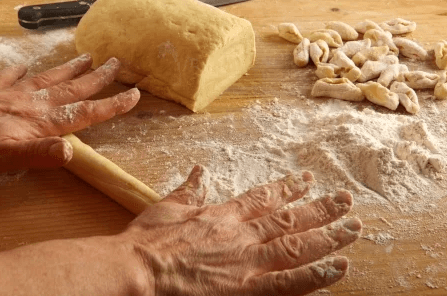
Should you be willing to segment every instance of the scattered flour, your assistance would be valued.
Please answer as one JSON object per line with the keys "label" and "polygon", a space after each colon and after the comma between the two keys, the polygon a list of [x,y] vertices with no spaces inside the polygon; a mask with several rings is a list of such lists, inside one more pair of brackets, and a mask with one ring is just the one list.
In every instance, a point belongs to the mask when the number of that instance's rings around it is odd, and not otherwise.
{"label": "scattered flour", "polygon": [[32,93],[32,100],[35,101],[45,101],[49,99],[49,93],[47,89],[42,89],[37,91],[36,91]]}
{"label": "scattered flour", "polygon": [[[438,137],[421,117],[377,112],[368,107],[360,111],[350,103],[336,100],[329,100],[322,104],[311,104],[311,110],[296,108],[280,103],[276,100],[270,104],[255,104],[242,112],[243,124],[248,130],[256,130],[259,134],[257,140],[233,140],[216,136],[212,131],[200,132],[193,136],[185,134],[181,145],[184,155],[189,155],[196,151],[203,151],[210,155],[206,165],[212,173],[212,186],[208,200],[211,203],[222,202],[260,183],[265,183],[280,178],[285,174],[302,170],[310,170],[315,176],[318,184],[312,189],[308,198],[313,199],[339,188],[349,189],[354,195],[356,202],[362,204],[381,203],[405,211],[418,211],[424,208],[426,204],[443,196],[446,187],[444,169],[446,160],[442,137]],[[185,179],[187,175],[181,175],[174,165],[167,174],[174,177],[167,182],[160,182],[154,186],[163,195],[171,191]],[[228,133],[233,135],[237,132],[232,114],[215,123],[228,128]],[[176,124],[182,127],[194,125],[194,120],[190,115],[175,119]],[[158,142],[159,147],[151,147],[175,155],[170,148],[162,145]],[[444,123],[436,122],[437,128]]]}
{"label": "scattered flour", "polygon": [[392,240],[396,240],[396,238],[394,236],[387,232],[379,232],[379,233],[375,235],[373,234],[369,234],[365,236],[361,237],[363,238],[374,242],[377,244],[383,245],[387,244]]}
{"label": "scattered flour", "polygon": [[[74,48],[73,44],[74,40],[74,28],[65,29],[60,29],[44,31],[37,31],[30,33],[26,32],[23,36],[4,37],[0,37],[0,69],[10,66],[20,64],[24,64],[28,66],[30,72],[34,73],[42,70],[38,67],[43,63],[48,64],[52,59],[47,58],[61,53],[57,51],[57,47],[66,45]],[[32,70],[36,67],[36,71]]]}

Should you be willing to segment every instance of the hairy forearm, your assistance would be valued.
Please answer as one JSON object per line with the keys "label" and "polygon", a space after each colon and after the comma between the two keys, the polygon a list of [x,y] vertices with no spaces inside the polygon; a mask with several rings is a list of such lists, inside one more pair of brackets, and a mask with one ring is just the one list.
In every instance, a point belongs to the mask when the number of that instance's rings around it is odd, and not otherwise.
{"label": "hairy forearm", "polygon": [[0,285],[3,295],[136,295],[151,295],[149,286],[150,276],[139,259],[125,233],[117,236],[99,237],[93,237],[81,239],[57,240],[35,244],[0,253]]}

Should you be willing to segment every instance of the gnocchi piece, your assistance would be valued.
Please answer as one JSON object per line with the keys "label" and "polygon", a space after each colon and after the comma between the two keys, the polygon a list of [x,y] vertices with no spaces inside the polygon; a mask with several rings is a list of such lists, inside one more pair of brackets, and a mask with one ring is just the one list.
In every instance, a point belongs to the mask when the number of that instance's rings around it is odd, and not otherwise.
{"label": "gnocchi piece", "polygon": [[379,47],[374,47],[366,48],[362,50],[357,53],[352,57],[352,61],[358,66],[362,66],[367,60],[377,61],[386,56],[389,52],[389,47],[387,46],[377,46]]}
{"label": "gnocchi piece", "polygon": [[399,98],[399,102],[405,107],[406,111],[410,113],[415,114],[419,112],[420,108],[417,95],[416,92],[403,82],[394,81],[391,85],[390,90],[395,93],[397,93]]}
{"label": "gnocchi piece", "polygon": [[398,37],[396,37],[392,39],[395,45],[396,45],[399,50],[399,53],[404,56],[413,59],[417,60],[421,60],[423,61],[427,59],[428,54],[426,50],[421,46],[417,43],[413,41],[406,38]]}
{"label": "gnocchi piece", "polygon": [[335,65],[341,68],[340,75],[343,77],[347,78],[351,81],[353,82],[357,80],[361,75],[361,70],[355,65],[353,61],[346,56],[342,51],[338,51],[340,52],[335,52],[333,58],[328,62]]}
{"label": "gnocchi piece", "polygon": [[376,78],[380,76],[383,70],[384,71],[388,66],[389,65],[394,64],[398,64],[399,61],[397,56],[391,55],[390,56],[386,56],[379,61],[370,61],[370,60],[365,62],[361,69],[361,75],[358,79],[357,81],[360,82],[365,82]]}
{"label": "gnocchi piece", "polygon": [[383,70],[378,79],[377,82],[386,87],[388,87],[391,82],[397,79],[397,78],[400,74],[401,73],[408,72],[408,68],[406,65],[402,64],[391,64],[393,65],[388,65],[388,67],[384,70]]}
{"label": "gnocchi piece", "polygon": [[437,172],[444,172],[446,167],[446,163],[439,155],[435,155],[431,157],[429,157],[428,161]]}
{"label": "gnocchi piece", "polygon": [[335,51],[341,51],[345,53],[349,58],[351,58],[357,53],[364,49],[367,49],[371,47],[371,40],[369,39],[362,39],[364,40],[352,41],[345,42],[344,45],[334,50]]}
{"label": "gnocchi piece", "polygon": [[345,100],[352,101],[362,101],[364,98],[362,91],[352,83],[349,79],[345,78],[324,78],[317,81],[312,88],[311,95],[315,97],[327,97]]}
{"label": "gnocchi piece", "polygon": [[399,60],[397,56],[393,55],[388,55],[380,59],[381,62],[391,65],[389,64],[398,64],[399,62]]}
{"label": "gnocchi piece", "polygon": [[369,20],[365,20],[365,21],[358,23],[354,26],[354,28],[358,33],[365,34],[365,32],[371,29],[382,30],[383,30],[378,24],[373,21]]}
{"label": "gnocchi piece", "polygon": [[443,40],[437,43],[436,44],[434,49],[435,55],[436,66],[437,65],[439,69],[443,70],[447,69],[447,41]]}
{"label": "gnocchi piece", "polygon": [[337,21],[332,21],[328,23],[327,23],[325,27],[326,29],[330,29],[338,32],[341,37],[342,40],[346,40],[349,41],[353,40],[357,40],[358,36],[357,32],[354,28],[347,24],[343,22]]}
{"label": "gnocchi piece", "polygon": [[339,77],[341,70],[341,68],[340,67],[333,64],[327,63],[319,63],[317,66],[315,73],[319,79],[326,78],[334,78]]}
{"label": "gnocchi piece", "polygon": [[312,42],[315,42],[320,39],[325,41],[330,47],[335,47],[337,48],[343,45],[343,43],[340,35],[337,31],[329,29],[319,29],[321,30],[316,30],[311,32],[307,38]]}
{"label": "gnocchi piece", "polygon": [[403,82],[413,89],[433,89],[437,83],[439,79],[439,75],[422,71],[411,71],[404,73],[400,73],[397,78],[397,81]]}
{"label": "gnocchi piece", "polygon": [[355,67],[346,71],[342,71],[340,75],[343,77],[348,79],[353,82],[357,81],[358,79],[361,75],[361,70],[357,67]]}
{"label": "gnocchi piece", "polygon": [[447,89],[446,76],[446,72],[443,72],[436,85],[434,90],[434,94],[437,99],[447,99]]}
{"label": "gnocchi piece", "polygon": [[293,52],[294,62],[298,67],[304,67],[308,65],[309,59],[309,51],[310,43],[309,39],[305,38],[304,37],[300,44],[296,46]]}
{"label": "gnocchi piece", "polygon": [[328,59],[329,53],[329,48],[327,43],[323,40],[320,39],[316,41],[311,43],[309,47],[309,54],[311,59],[316,66],[320,63],[326,63]]}
{"label": "gnocchi piece", "polygon": [[399,96],[380,84],[376,82],[369,81],[365,83],[357,83],[357,87],[361,89],[366,98],[370,101],[374,103],[385,107],[392,110],[396,110],[399,103]]}
{"label": "gnocchi piece", "polygon": [[297,27],[292,23],[282,23],[278,25],[278,28],[279,36],[288,41],[293,43],[300,44],[303,38]]}
{"label": "gnocchi piece", "polygon": [[366,39],[371,39],[371,46],[381,46],[385,45],[388,46],[390,51],[397,55],[399,54],[399,50],[395,44],[394,44],[391,33],[381,30],[373,29],[369,29],[371,30],[366,31],[363,38]]}
{"label": "gnocchi piece", "polygon": [[416,27],[416,23],[414,22],[399,18],[395,19],[380,23],[379,25],[382,29],[391,33],[394,35],[397,35],[409,33],[415,31]]}

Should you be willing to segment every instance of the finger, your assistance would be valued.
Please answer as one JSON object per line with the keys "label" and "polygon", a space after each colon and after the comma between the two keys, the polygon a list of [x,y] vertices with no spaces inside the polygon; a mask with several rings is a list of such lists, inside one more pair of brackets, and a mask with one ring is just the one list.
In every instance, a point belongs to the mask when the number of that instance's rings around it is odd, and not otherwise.
{"label": "finger", "polygon": [[120,62],[115,58],[111,58],[103,65],[94,71],[74,80],[65,81],[48,88],[48,92],[49,102],[54,106],[64,105],[84,100],[101,91],[104,87],[113,82],[115,77],[119,70]]}
{"label": "finger", "polygon": [[281,236],[265,244],[253,245],[247,249],[249,254],[249,258],[256,257],[255,269],[265,272],[296,268],[296,267],[304,265],[319,259],[329,254],[350,244],[360,237],[362,225],[360,220],[354,218],[336,222],[321,228],[311,230],[301,233]]}
{"label": "finger", "polygon": [[2,90],[8,88],[12,86],[21,78],[25,75],[27,71],[27,67],[23,65],[16,65],[18,66],[9,67],[0,71],[0,90]]}
{"label": "finger", "polygon": [[127,112],[135,106],[140,97],[140,93],[136,87],[125,92],[109,98],[94,101],[88,100],[75,103],[54,108],[43,116],[42,121],[43,128],[48,134],[55,135],[68,134],[85,128],[88,126],[104,121],[113,117]]}
{"label": "finger", "polygon": [[271,272],[258,276],[254,276],[248,279],[245,285],[247,292],[245,295],[270,295],[293,296],[304,295],[325,287],[330,286],[344,277],[348,270],[348,261],[346,257],[337,256],[324,259],[299,268],[277,272]]}
{"label": "finger", "polygon": [[179,187],[162,200],[162,202],[172,202],[185,205],[191,205],[199,207],[203,205],[208,190],[210,179],[210,175],[208,170],[204,167],[200,165],[196,165],[191,172],[186,182]]}
{"label": "finger", "polygon": [[14,86],[14,90],[21,91],[31,92],[50,87],[64,81],[72,79],[76,77],[90,69],[92,62],[92,57],[88,54],[84,54],[60,66],[51,69],[37,75],[31,78],[25,80],[19,83]]}
{"label": "finger", "polygon": [[25,141],[11,141],[0,143],[0,165],[1,171],[9,171],[28,168],[55,168],[63,166],[71,160],[73,153],[71,144],[66,140],[59,137],[50,137],[46,138],[41,138]]}
{"label": "finger", "polygon": [[352,195],[347,191],[341,190],[336,194],[327,196],[308,204],[283,211],[277,211],[271,214],[245,222],[247,228],[263,243],[267,242],[281,236],[288,234],[292,234],[306,231],[313,228],[318,228],[335,221],[350,211],[352,207]]}
{"label": "finger", "polygon": [[314,180],[313,176],[310,172],[304,171],[301,176],[296,176],[290,175],[279,181],[269,184],[257,187],[250,190],[238,197],[218,206],[222,212],[235,215],[240,221],[244,221],[262,216],[280,208],[286,204],[294,201],[304,196],[314,184]]}

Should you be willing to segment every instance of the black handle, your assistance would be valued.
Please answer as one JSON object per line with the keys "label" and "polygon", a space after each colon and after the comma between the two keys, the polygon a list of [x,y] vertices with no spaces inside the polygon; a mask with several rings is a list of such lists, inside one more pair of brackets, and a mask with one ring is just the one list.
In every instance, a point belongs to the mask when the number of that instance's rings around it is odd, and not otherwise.
{"label": "black handle", "polygon": [[21,7],[18,12],[19,24],[23,27],[29,29],[36,29],[45,26],[63,26],[76,25],[94,2],[96,0],[86,0],[82,1],[75,1],[36,5]]}

